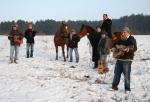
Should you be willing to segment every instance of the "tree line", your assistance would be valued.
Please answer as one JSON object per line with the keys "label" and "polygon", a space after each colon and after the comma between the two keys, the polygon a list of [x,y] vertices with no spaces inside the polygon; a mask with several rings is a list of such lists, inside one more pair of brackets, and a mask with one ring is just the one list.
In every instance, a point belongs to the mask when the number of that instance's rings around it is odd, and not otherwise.
{"label": "tree line", "polygon": [[[112,32],[116,32],[120,31],[123,26],[128,26],[130,28],[132,33],[138,35],[146,35],[150,34],[150,15],[136,14],[138,15],[133,14],[129,16],[124,16],[118,19],[112,19]],[[38,31],[38,34],[45,35],[52,35],[58,30],[60,25],[61,25],[62,21],[57,21],[50,19],[46,20],[44,20],[36,21],[35,23],[22,20],[14,21],[9,21],[1,22],[0,25],[0,34],[8,34],[11,28],[11,26],[13,23],[17,23],[21,32],[24,32],[26,28],[28,23],[33,23],[34,29]],[[74,28],[78,30],[79,31],[82,24],[86,24],[92,26],[94,29],[97,25],[101,25],[102,23],[102,21],[87,21],[85,20],[73,21],[70,20],[66,22],[68,24],[69,28],[69,31],[72,28]]]}

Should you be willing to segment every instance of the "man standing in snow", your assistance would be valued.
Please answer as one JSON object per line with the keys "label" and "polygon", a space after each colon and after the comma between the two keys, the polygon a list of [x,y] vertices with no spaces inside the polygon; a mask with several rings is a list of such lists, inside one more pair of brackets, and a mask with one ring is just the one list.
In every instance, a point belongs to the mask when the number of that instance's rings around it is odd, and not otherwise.
{"label": "man standing in snow", "polygon": [[111,38],[112,38],[111,29],[112,24],[112,20],[110,19],[109,18],[107,14],[103,14],[103,23],[101,27],[102,29],[102,31],[104,31],[108,33],[108,37]]}
{"label": "man standing in snow", "polygon": [[122,73],[124,74],[125,88],[125,92],[127,92],[131,91],[130,86],[130,77],[131,67],[132,61],[134,57],[134,53],[137,49],[137,46],[135,38],[132,35],[131,37],[130,30],[128,27],[124,27],[122,31],[121,39],[114,45],[113,52],[114,50],[116,51],[117,49],[119,54],[120,52],[122,53],[117,56],[117,60],[114,72],[114,77],[112,85],[112,89],[114,90],[118,90],[118,85],[120,81],[120,78]]}
{"label": "man standing in snow", "polygon": [[95,32],[92,34],[88,34],[88,36],[87,36],[92,46],[92,61],[94,62],[94,66],[93,69],[97,68],[98,66],[99,54],[98,49],[98,45],[99,41],[101,38],[101,28],[98,24],[98,26],[96,26],[96,32]]}
{"label": "man standing in snow", "polygon": [[35,43],[34,38],[36,34],[36,31],[33,30],[33,27],[31,23],[28,24],[28,29],[26,30],[24,35],[27,41],[26,42],[26,46],[27,52],[26,50],[27,58],[32,57],[33,57],[34,45],[34,41]]}
{"label": "man standing in snow", "polygon": [[20,45],[23,43],[23,35],[19,32],[18,27],[17,23],[16,25],[15,23],[14,26],[13,24],[9,35],[8,38],[10,41],[10,63],[14,63],[12,62],[17,63],[19,50]]}
{"label": "man standing in snow", "polygon": [[72,29],[69,37],[69,45],[68,43],[69,50],[70,62],[74,61],[73,60],[73,58],[72,54],[73,50],[74,50],[76,58],[76,63],[80,62],[79,61],[79,57],[78,48],[78,43],[80,40],[80,38],[78,34],[77,34],[75,29]]}

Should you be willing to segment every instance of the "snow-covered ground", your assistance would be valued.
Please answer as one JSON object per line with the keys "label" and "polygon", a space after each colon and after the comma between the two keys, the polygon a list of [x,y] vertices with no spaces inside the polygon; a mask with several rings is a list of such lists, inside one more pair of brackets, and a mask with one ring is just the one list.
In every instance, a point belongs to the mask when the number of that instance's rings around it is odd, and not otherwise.
{"label": "snow-covered ground", "polygon": [[[140,59],[145,59],[150,58],[150,36],[135,36],[137,40],[138,46],[138,50],[136,53],[135,59],[132,65],[131,84],[131,92],[129,96],[130,97],[126,97],[124,93],[124,82],[123,76],[119,86],[119,91],[114,92],[112,91],[108,91],[109,87],[111,87],[111,83],[113,78],[114,60],[109,63],[110,68],[110,72],[105,75],[99,75],[96,71],[92,69],[91,55],[90,54],[89,43],[86,37],[81,39],[79,44],[80,62],[78,63],[63,62],[62,54],[61,53],[61,49],[59,49],[60,53],[59,54],[59,61],[55,61],[55,50],[53,42],[53,36],[40,36],[36,37],[35,50],[35,57],[29,59],[25,58],[26,53],[26,49],[25,42],[20,48],[20,59],[18,64],[8,64],[9,60],[9,48],[10,50],[9,42],[6,36],[0,36],[0,102],[150,102],[150,60],[146,60],[144,61]],[[75,66],[77,68],[72,68],[71,66]]]}

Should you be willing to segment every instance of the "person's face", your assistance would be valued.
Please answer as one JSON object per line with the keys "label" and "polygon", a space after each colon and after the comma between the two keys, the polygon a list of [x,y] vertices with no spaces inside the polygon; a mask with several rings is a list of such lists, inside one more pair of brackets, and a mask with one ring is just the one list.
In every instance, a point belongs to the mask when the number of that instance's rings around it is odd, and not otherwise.
{"label": "person's face", "polygon": [[127,37],[126,38],[131,34],[129,32],[125,31],[122,32],[123,37]]}
{"label": "person's face", "polygon": [[11,29],[16,30],[17,30],[17,27],[14,27]]}
{"label": "person's face", "polygon": [[33,27],[32,26],[28,26],[28,29],[32,29]]}
{"label": "person's face", "polygon": [[105,15],[103,15],[103,20],[106,20],[108,17]]}
{"label": "person's face", "polygon": [[97,28],[96,30],[97,32],[101,32],[101,28]]}

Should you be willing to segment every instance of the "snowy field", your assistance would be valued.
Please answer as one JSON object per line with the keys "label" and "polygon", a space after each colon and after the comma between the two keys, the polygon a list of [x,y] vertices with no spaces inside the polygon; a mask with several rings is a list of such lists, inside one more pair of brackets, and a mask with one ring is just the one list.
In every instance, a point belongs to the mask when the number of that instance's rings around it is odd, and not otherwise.
{"label": "snowy field", "polygon": [[[30,59],[25,58],[26,54],[26,50],[25,39],[23,44],[20,48],[20,59],[18,64],[8,64],[9,60],[9,51],[10,47],[9,42],[6,36],[0,36],[0,102],[150,102],[150,60],[140,60],[143,59],[150,59],[150,36],[134,36],[137,40],[138,48],[134,61],[132,65],[131,82],[131,92],[129,97],[125,96],[124,91],[124,81],[123,76],[119,86],[119,91],[107,91],[111,86],[115,61],[111,60],[109,64],[110,68],[110,72],[105,75],[99,75],[96,71],[92,69],[93,65],[91,61],[91,57],[89,47],[89,43],[86,37],[81,39],[79,46],[80,62],[78,63],[63,62],[62,54],[59,48],[59,61],[55,61],[55,50],[53,42],[53,36],[40,36],[36,37],[35,42],[36,40],[35,47],[35,57]],[[73,65],[76,68],[72,68]]]}

